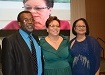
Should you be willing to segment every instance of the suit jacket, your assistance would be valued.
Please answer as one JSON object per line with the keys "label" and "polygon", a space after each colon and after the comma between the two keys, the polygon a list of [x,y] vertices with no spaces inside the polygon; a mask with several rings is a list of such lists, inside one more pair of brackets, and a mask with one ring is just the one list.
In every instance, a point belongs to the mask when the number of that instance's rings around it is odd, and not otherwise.
{"label": "suit jacket", "polygon": [[[38,74],[35,74],[35,71],[33,71],[32,58],[31,52],[30,51],[27,45],[21,36],[18,31],[14,34],[10,35],[10,36],[3,39],[2,46],[2,69],[3,75],[36,75]],[[34,37],[38,43],[38,39],[34,34]]]}
{"label": "suit jacket", "polygon": [[1,44],[0,47],[0,65],[1,63],[1,52],[2,54],[1,48]]}

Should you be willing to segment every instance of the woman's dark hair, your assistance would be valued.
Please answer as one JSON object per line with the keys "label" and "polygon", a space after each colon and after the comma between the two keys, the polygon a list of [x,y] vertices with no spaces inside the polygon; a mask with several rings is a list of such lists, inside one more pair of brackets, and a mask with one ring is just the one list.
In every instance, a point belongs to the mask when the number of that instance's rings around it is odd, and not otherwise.
{"label": "woman's dark hair", "polygon": [[[49,8],[53,8],[54,4],[54,0],[44,0],[46,4],[47,7]],[[23,0],[24,5],[28,0]]]}
{"label": "woman's dark hair", "polygon": [[45,26],[46,24],[47,29],[48,28],[50,23],[54,20],[58,21],[58,22],[60,26],[60,20],[55,16],[50,16],[47,20]]}
{"label": "woman's dark hair", "polygon": [[85,23],[86,27],[86,31],[85,35],[89,35],[89,27],[87,22],[86,19],[82,18],[80,18],[76,20],[73,24],[72,29],[72,33],[75,35],[77,35],[76,31],[73,29],[76,27],[76,23],[81,20]]}

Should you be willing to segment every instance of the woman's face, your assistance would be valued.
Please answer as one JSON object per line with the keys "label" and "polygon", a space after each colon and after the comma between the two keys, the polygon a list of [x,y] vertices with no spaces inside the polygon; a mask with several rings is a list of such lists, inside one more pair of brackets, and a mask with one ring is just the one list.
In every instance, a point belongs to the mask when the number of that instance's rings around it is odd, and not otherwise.
{"label": "woman's face", "polygon": [[47,7],[44,0],[29,0],[24,4],[25,10],[26,10],[30,11],[32,14],[34,18],[35,22],[35,29],[45,29],[46,27],[45,28],[45,23],[51,13],[52,9],[52,8],[47,9],[49,8]]}
{"label": "woman's face", "polygon": [[60,26],[58,22],[59,21],[53,20],[49,25],[48,29],[47,27],[47,33],[48,31],[49,35],[56,36],[58,36],[60,32]]}
{"label": "woman's face", "polygon": [[76,31],[77,35],[85,35],[86,31],[86,27],[85,23],[81,20],[79,20],[76,24],[75,28],[73,29]]}

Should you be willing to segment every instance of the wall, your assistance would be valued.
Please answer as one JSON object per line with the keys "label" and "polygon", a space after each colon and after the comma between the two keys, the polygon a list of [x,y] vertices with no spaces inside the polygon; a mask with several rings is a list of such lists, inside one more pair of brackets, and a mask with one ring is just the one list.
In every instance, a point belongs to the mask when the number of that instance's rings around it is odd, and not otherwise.
{"label": "wall", "polygon": [[[94,36],[95,38],[99,37],[105,41],[105,6],[104,8],[105,4],[105,0],[85,0],[86,10],[86,18],[89,24],[90,30],[90,35]],[[101,44],[104,49],[104,50],[105,51],[105,43],[101,42],[103,41],[98,40],[100,44]],[[104,52],[104,54],[105,54],[105,53],[105,52]],[[104,58],[105,56],[105,55],[104,55]]]}
{"label": "wall", "polygon": [[[85,4],[85,0],[71,0],[71,24],[77,19],[83,17],[81,18],[86,18]],[[72,33],[72,31],[70,31],[70,38],[71,40],[74,36]]]}

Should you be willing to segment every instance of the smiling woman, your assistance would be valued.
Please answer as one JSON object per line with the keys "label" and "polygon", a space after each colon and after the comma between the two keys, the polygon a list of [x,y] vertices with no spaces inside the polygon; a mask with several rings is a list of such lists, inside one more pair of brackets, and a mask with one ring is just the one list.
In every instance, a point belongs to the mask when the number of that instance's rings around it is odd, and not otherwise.
{"label": "smiling woman", "polygon": [[46,24],[46,26],[48,34],[47,36],[43,37],[40,39],[40,43],[42,50],[43,55],[45,60],[44,63],[44,75],[72,75],[71,72],[71,68],[70,63],[69,65],[71,59],[72,59],[69,54],[69,49],[68,45],[69,41],[65,36],[59,34],[60,32],[60,20],[55,16],[51,16],[47,19]]}
{"label": "smiling woman", "polygon": [[96,75],[96,74],[98,75],[100,67],[100,56],[102,48],[101,46],[95,38],[91,36],[89,36],[89,26],[87,20],[83,18],[81,18],[77,19],[76,21],[74,21],[72,29],[72,33],[76,36],[70,41],[71,53],[72,57],[74,57],[74,59],[72,65],[72,71],[73,75]]}

